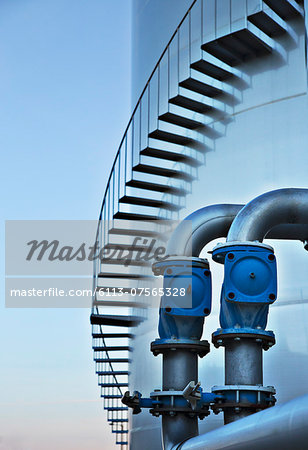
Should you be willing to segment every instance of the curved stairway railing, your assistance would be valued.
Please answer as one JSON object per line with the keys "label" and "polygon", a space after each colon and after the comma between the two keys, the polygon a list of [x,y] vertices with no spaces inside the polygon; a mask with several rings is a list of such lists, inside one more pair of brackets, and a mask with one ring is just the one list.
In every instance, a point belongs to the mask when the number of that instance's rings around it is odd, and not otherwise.
{"label": "curved stairway railing", "polygon": [[[213,149],[216,139],[225,134],[226,118],[231,119],[241,101],[243,91],[250,88],[250,80],[245,68],[257,58],[275,53],[284,61],[286,52],[282,38],[293,38],[294,32],[290,19],[303,20],[302,0],[194,0],[166,47],[154,69],[137,103],[120,144],[109,177],[101,208],[96,239],[101,258],[95,261],[93,284],[95,292],[91,317],[93,341],[94,359],[108,420],[116,437],[116,442],[123,449],[128,448],[128,411],[120,401],[128,382],[129,355],[133,336],[126,330],[137,325],[145,313],[146,303],[144,298],[132,296],[131,292],[152,282],[150,264],[133,257],[137,252],[146,250],[152,237],[159,243],[165,237],[154,221],[161,220],[178,219],[180,210],[185,207],[185,198],[191,191],[192,182],[197,179],[198,167],[204,164],[206,153]],[[132,253],[130,264],[126,267],[116,254],[119,250]],[[120,314],[105,314],[110,306]],[[135,237],[140,237],[138,244],[134,244]],[[132,317],[132,310],[138,313]]]}

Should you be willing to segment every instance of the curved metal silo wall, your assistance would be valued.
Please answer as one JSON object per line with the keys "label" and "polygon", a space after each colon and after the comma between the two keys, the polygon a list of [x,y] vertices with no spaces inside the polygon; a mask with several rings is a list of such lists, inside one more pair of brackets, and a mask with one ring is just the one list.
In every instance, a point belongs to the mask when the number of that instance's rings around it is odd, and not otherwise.
{"label": "curved metal silo wall", "polygon": [[[217,136],[208,140],[205,162],[199,170],[198,179],[193,183],[192,192],[187,199],[186,207],[181,213],[181,218],[201,207],[216,203],[245,203],[264,192],[283,187],[308,187],[308,122],[306,53],[304,20],[288,20],[293,34],[275,39],[285,49],[283,58],[269,55],[243,62],[241,69],[245,75],[237,87],[237,100],[223,117],[219,118],[213,126]],[[272,385],[276,387],[278,403],[308,392],[308,302],[307,253],[300,242],[267,242],[275,247],[277,256],[279,280],[279,294],[277,302],[270,308],[268,329],[275,332],[277,344],[264,355],[264,385]],[[191,2],[180,0],[134,0],[134,19],[133,94],[136,99],[146,79],[176,26]],[[145,397],[156,388],[161,388],[161,355],[155,358],[150,351],[150,344],[157,336],[158,311],[148,311],[148,320],[135,330],[136,335],[132,357],[130,381],[130,391],[139,390]],[[161,419],[152,417],[147,410],[131,419],[131,449],[161,449],[160,438]],[[224,385],[223,362],[223,349],[216,349],[211,345],[211,353],[199,361],[199,378],[204,389],[208,390],[214,385]],[[213,243],[201,253],[209,258],[213,276],[213,312],[205,322],[203,338],[211,342],[211,333],[219,327],[218,317],[220,289],[223,275],[221,267],[212,261],[207,251],[215,247]],[[200,433],[222,425],[222,416],[211,415],[200,423]],[[157,34],[157,24],[161,17],[161,33]]]}
{"label": "curved metal silo wall", "polygon": [[163,51],[176,28],[187,10],[191,4],[193,0],[133,0],[132,5],[132,102],[134,107],[142,90]]}

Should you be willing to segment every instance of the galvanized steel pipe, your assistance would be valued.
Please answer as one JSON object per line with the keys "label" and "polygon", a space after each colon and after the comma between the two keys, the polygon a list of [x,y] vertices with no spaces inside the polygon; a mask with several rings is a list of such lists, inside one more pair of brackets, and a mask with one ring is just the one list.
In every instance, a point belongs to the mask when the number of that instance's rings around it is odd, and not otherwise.
{"label": "galvanized steel pipe", "polygon": [[275,449],[284,450],[301,450],[307,448],[308,436],[308,394],[278,406],[263,411],[207,433],[187,440],[178,446],[173,447],[173,450],[264,450],[271,450]]}
{"label": "galvanized steel pipe", "polygon": [[199,209],[185,218],[177,227],[172,234],[167,247],[166,253],[169,255],[194,256],[198,257],[202,249],[206,244],[219,237],[226,237],[233,220],[244,205],[236,204],[216,204]]}
{"label": "galvanized steel pipe", "polygon": [[[172,234],[166,249],[166,254],[172,256],[174,255],[198,257],[204,246],[215,239],[227,236],[232,223],[239,212],[244,209],[244,205],[236,204],[216,204],[201,208],[188,216],[179,224]],[[308,225],[296,224],[291,223],[276,226],[266,234],[266,238],[271,239],[293,239],[304,240],[308,239]]]}
{"label": "galvanized steel pipe", "polygon": [[[238,214],[231,225],[227,238],[227,242],[257,241],[262,242],[270,230],[276,226],[282,224],[295,224],[308,225],[308,189],[290,188],[271,191],[256,198],[247,204]],[[292,239],[299,239],[295,234]]]}

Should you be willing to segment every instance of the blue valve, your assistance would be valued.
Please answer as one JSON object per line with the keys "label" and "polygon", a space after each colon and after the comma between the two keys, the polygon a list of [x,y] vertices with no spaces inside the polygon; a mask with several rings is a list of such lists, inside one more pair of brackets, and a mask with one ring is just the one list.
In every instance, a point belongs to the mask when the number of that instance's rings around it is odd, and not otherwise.
{"label": "blue valve", "polygon": [[269,305],[275,301],[277,297],[277,274],[276,259],[271,247],[260,244],[244,244],[219,246],[214,249],[212,258],[218,262],[223,262],[225,271],[224,276],[224,280],[221,295],[221,302],[220,321],[222,328],[248,328],[265,329],[267,321],[268,311]]}
{"label": "blue valve", "polygon": [[176,338],[197,339],[201,338],[204,320],[204,317],[209,315],[211,311],[211,275],[207,260],[199,258],[171,257],[166,260],[153,264],[153,270],[156,275],[164,275],[164,281],[163,286],[164,294],[161,299],[159,329],[160,338],[165,339]]}

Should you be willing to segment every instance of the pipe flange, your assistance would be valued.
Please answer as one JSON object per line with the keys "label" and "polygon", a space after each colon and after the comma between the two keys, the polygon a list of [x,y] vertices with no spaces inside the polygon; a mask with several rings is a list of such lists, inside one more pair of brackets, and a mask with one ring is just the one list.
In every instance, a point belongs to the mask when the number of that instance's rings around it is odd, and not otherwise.
{"label": "pipe flange", "polygon": [[216,348],[228,345],[228,342],[232,341],[236,341],[240,342],[242,338],[243,339],[253,339],[262,346],[263,350],[267,350],[275,344],[275,334],[271,331],[266,331],[261,329],[241,328],[229,328],[227,329],[219,329],[212,334],[212,342]]}
{"label": "pipe flange", "polygon": [[210,346],[209,342],[205,340],[201,341],[197,340],[181,339],[157,339],[151,343],[151,350],[155,356],[162,354],[168,351],[176,351],[177,349],[181,349],[188,350],[192,352],[197,353],[200,358],[204,357],[206,355],[210,352]]}
{"label": "pipe flange", "polygon": [[214,404],[211,407],[214,413],[217,414],[222,411],[229,410],[236,412],[240,412],[241,409],[252,410],[252,412],[265,409],[274,405],[276,401],[275,395],[277,390],[272,386],[263,387],[265,386],[247,385],[228,385],[224,386],[214,386],[211,392],[222,397]]}
{"label": "pipe flange", "polygon": [[187,400],[183,396],[183,391],[174,391],[170,390],[166,391],[160,391],[156,390],[158,391],[151,392],[150,396],[152,400],[154,400],[156,404],[154,408],[150,409],[150,413],[155,416],[165,415],[174,416],[179,413],[188,415],[191,417],[196,416],[202,419],[210,414],[209,405],[201,402],[198,405],[194,410]]}
{"label": "pipe flange", "polygon": [[161,261],[155,262],[152,266],[152,270],[155,276],[164,275],[165,270],[174,267],[186,267],[184,266],[198,267],[205,270],[209,270],[209,263],[207,259],[203,258],[196,257],[176,256],[170,256]]}
{"label": "pipe flange", "polygon": [[275,252],[274,251],[273,247],[267,244],[262,243],[258,242],[242,241],[232,241],[234,242],[219,243],[215,246],[212,252],[212,259],[216,262],[222,264],[224,264],[225,258],[227,254],[228,253],[233,250],[234,246],[237,251],[239,247],[249,246],[250,247],[255,247],[257,251],[257,249],[265,249],[271,252]]}

